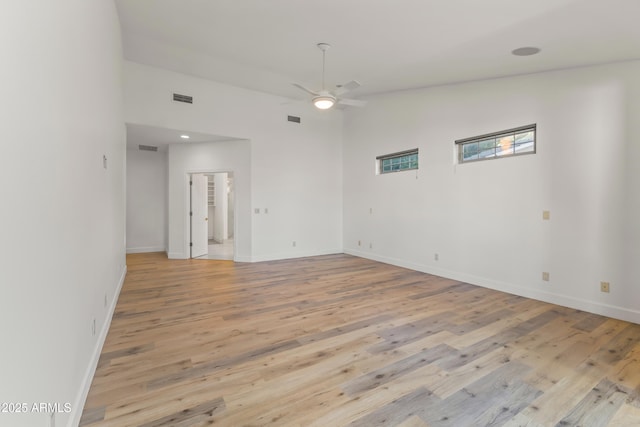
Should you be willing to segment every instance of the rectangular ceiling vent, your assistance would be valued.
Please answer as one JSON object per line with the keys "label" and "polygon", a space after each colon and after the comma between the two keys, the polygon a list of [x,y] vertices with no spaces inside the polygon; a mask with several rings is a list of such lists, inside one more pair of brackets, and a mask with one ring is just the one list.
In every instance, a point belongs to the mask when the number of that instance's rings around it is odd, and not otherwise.
{"label": "rectangular ceiling vent", "polygon": [[139,150],[144,151],[149,151],[156,152],[158,151],[158,147],[156,146],[143,145],[139,145]]}
{"label": "rectangular ceiling vent", "polygon": [[289,115],[288,117],[288,121],[291,122],[297,123],[301,123],[301,118],[296,116],[293,116]]}
{"label": "rectangular ceiling vent", "polygon": [[187,103],[189,104],[193,104],[193,97],[191,96],[180,94],[174,93],[173,96],[173,100],[179,102]]}

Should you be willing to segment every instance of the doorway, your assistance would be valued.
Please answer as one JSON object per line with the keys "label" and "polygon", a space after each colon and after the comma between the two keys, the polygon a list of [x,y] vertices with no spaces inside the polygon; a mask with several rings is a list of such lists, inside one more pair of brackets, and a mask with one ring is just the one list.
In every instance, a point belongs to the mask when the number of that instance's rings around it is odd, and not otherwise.
{"label": "doorway", "polygon": [[233,172],[218,172],[214,173],[206,173],[190,174],[190,238],[191,258],[198,259],[233,260],[235,252],[235,197]]}

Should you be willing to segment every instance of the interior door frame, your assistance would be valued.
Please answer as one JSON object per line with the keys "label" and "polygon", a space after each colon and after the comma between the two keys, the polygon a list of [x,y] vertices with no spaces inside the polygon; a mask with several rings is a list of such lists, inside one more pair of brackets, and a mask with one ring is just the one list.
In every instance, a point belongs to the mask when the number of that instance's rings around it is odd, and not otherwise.
{"label": "interior door frame", "polygon": [[[191,220],[189,215],[191,206],[191,195],[190,182],[191,174],[201,174],[210,175],[218,173],[225,173],[232,174],[235,181],[236,177],[236,174],[233,169],[199,169],[195,170],[187,170],[184,176],[184,180],[185,196],[183,213],[185,233],[184,249],[184,253],[189,255],[189,259],[191,259],[191,249],[190,245],[191,239]],[[237,187],[238,186],[234,185],[233,222],[234,222],[233,227],[233,261],[236,262],[237,254],[237,202],[238,198]]]}

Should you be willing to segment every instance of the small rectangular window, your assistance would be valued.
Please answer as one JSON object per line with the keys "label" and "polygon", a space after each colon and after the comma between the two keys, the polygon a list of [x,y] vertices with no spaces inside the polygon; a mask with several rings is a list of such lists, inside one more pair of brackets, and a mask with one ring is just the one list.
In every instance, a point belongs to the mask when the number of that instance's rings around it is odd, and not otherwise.
{"label": "small rectangular window", "polygon": [[526,126],[454,141],[458,148],[458,159],[459,163],[465,163],[480,160],[486,160],[522,154],[534,154],[536,151],[536,124]]}
{"label": "small rectangular window", "polygon": [[377,167],[380,174],[409,170],[418,169],[418,149],[408,150],[376,157],[378,163]]}

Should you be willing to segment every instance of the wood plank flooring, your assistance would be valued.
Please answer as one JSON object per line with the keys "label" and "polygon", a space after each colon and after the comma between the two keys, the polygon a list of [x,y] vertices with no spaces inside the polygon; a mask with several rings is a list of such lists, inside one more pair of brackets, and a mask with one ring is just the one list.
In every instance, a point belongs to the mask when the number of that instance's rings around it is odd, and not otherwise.
{"label": "wood plank flooring", "polygon": [[250,264],[226,261],[168,260],[164,254],[134,254],[127,257],[128,273],[79,425],[95,427],[158,426],[399,426],[403,427],[470,426],[640,426],[640,326],[346,255],[337,255]]}

